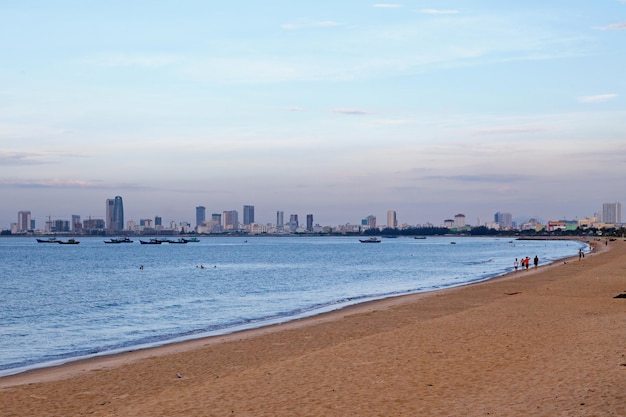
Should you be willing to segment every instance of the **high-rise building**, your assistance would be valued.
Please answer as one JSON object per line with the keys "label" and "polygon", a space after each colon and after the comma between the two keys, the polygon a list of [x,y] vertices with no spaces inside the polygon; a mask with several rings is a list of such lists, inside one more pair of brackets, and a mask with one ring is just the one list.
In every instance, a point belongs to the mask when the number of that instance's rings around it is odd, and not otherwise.
{"label": "high-rise building", "polygon": [[508,229],[512,228],[512,215],[511,213],[501,212],[497,212],[494,216],[494,222],[498,224],[501,230],[502,229]]}
{"label": "high-rise building", "polygon": [[307,214],[306,219],[306,229],[308,232],[312,232],[313,230],[313,214]]}
{"label": "high-rise building", "polygon": [[254,215],[254,206],[250,205],[244,205],[243,208],[243,224],[245,225],[249,225],[255,222]]}
{"label": "high-rise building", "polygon": [[387,227],[390,228],[397,228],[397,222],[396,211],[394,210],[389,210],[387,213]]}
{"label": "high-rise building", "polygon": [[78,231],[83,228],[82,227],[81,219],[80,215],[72,215],[71,226],[71,230],[74,231]]}
{"label": "high-rise building", "polygon": [[454,226],[457,228],[464,228],[465,226],[465,215],[463,214],[456,214],[454,218]]}
{"label": "high-rise building", "polygon": [[124,229],[124,214],[122,196],[117,196],[113,199],[106,199],[106,221],[107,229],[113,232],[120,231]]}
{"label": "high-rise building", "polygon": [[376,216],[372,215],[368,215],[366,219],[367,226],[371,229],[377,228],[376,227]]}
{"label": "high-rise building", "polygon": [[19,211],[18,214],[17,231],[20,232],[27,232],[31,227],[31,212],[29,211]]}
{"label": "high-rise building", "polygon": [[224,230],[229,230],[238,231],[239,229],[238,212],[235,210],[231,210],[229,211],[224,211],[223,214],[222,218],[223,220]]}
{"label": "high-rise building", "polygon": [[296,214],[291,214],[290,217],[289,223],[289,227],[292,232],[294,232],[298,229],[299,225],[298,215]]}
{"label": "high-rise building", "polygon": [[276,224],[277,228],[280,228],[284,227],[284,212],[282,211],[277,211],[277,215]]}
{"label": "high-rise building", "polygon": [[158,227],[162,226],[162,217],[158,216],[155,216],[154,223],[155,224],[155,228]]}
{"label": "high-rise building", "polygon": [[620,202],[616,202],[612,203],[603,203],[602,218],[603,223],[612,224],[622,224],[622,206]]}
{"label": "high-rise building", "polygon": [[206,218],[206,208],[203,206],[197,206],[196,209],[196,226],[200,226],[205,222]]}

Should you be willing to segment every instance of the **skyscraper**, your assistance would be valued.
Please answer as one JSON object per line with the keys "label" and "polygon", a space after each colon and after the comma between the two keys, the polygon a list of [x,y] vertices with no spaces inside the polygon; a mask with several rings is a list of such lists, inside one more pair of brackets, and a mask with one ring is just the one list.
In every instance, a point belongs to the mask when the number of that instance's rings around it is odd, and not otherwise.
{"label": "skyscraper", "polygon": [[243,208],[243,224],[245,225],[249,225],[253,223],[254,223],[255,219],[254,218],[254,206],[248,205],[244,205]]}
{"label": "skyscraper", "polygon": [[457,228],[464,228],[465,226],[465,215],[463,214],[457,214],[456,216],[455,214],[454,221],[455,219],[454,226]]}
{"label": "skyscraper", "polygon": [[622,224],[622,206],[620,202],[616,202],[612,203],[603,203],[602,220],[604,223],[613,224]]}
{"label": "skyscraper", "polygon": [[284,212],[282,211],[277,211],[277,215],[276,224],[277,228],[280,228],[284,227]]}
{"label": "skyscraper", "polygon": [[117,196],[113,199],[106,199],[106,225],[108,230],[112,232],[120,231],[124,229],[124,214],[122,196]]}
{"label": "skyscraper", "polygon": [[291,214],[290,217],[289,223],[289,227],[292,232],[294,232],[298,229],[299,225],[298,215],[296,214]]}
{"label": "skyscraper", "polygon": [[17,228],[18,232],[26,232],[30,230],[31,224],[31,212],[29,211],[19,211],[18,213],[18,217]]}
{"label": "skyscraper", "polygon": [[507,229],[512,228],[512,213],[498,212],[494,214],[494,222],[499,224],[500,228],[503,229]]}
{"label": "skyscraper", "polygon": [[206,208],[203,206],[197,206],[196,209],[196,226],[200,226],[205,222],[206,218]]}
{"label": "skyscraper", "polygon": [[306,229],[308,232],[312,232],[313,230],[313,215],[311,214],[307,214],[306,219]]}
{"label": "skyscraper", "polygon": [[390,228],[397,228],[397,222],[396,211],[394,210],[389,210],[387,213],[387,227]]}
{"label": "skyscraper", "polygon": [[238,212],[235,210],[232,210],[228,211],[224,211],[223,214],[223,220],[224,230],[229,230],[238,231],[239,229]]}

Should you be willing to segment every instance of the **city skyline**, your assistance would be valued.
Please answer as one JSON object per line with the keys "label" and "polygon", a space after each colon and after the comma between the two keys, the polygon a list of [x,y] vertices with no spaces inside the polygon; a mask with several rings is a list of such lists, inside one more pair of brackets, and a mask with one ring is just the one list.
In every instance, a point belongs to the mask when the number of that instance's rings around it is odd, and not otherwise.
{"label": "city skyline", "polygon": [[[383,226],[398,228],[403,225],[413,226],[442,227],[486,226],[492,224],[498,224],[504,228],[510,228],[515,223],[531,220],[540,224],[552,221],[574,221],[596,217],[598,222],[622,224],[622,202],[605,202],[600,205],[596,211],[572,218],[546,218],[540,215],[536,216],[514,215],[509,212],[496,211],[490,216],[483,218],[477,216],[476,221],[465,220],[469,217],[462,213],[442,217],[440,221],[430,221],[414,223],[397,219],[397,210],[387,210],[383,215],[371,214],[363,214],[357,219],[358,215],[350,220],[337,223],[323,223],[316,220],[314,224],[324,226],[359,225],[371,227]],[[45,216],[45,220],[39,221],[34,229],[43,230],[42,223],[58,221],[65,222],[73,229],[76,219],[88,221],[101,221],[108,232],[125,230],[129,224],[139,224],[145,221],[161,224],[163,216],[156,214],[129,218],[125,215],[121,196],[117,196],[113,199],[106,199],[104,212],[104,216],[84,216],[75,213],[67,216]],[[235,230],[235,223],[245,227],[253,224],[287,226],[295,222],[297,227],[302,226],[298,221],[299,213],[288,213],[291,221],[284,223],[284,210],[274,211],[275,215],[263,220],[255,221],[255,205],[242,205],[243,218],[240,222],[239,217],[240,210],[235,209],[227,210],[210,210],[213,222],[218,216],[219,222],[227,230]],[[164,223],[179,224],[188,223],[194,230],[205,221],[209,221],[206,214],[207,210],[206,206],[195,206],[193,215],[188,218],[174,219],[167,219]],[[0,224],[0,230],[11,230],[14,224],[19,231],[25,231],[21,226],[37,222],[37,216],[33,216],[31,210],[19,210],[17,214],[17,222],[13,221],[8,223],[6,227]],[[306,213],[306,228],[308,231],[314,214]],[[386,219],[385,225],[377,219]],[[124,216],[129,220],[124,223]],[[390,219],[393,225],[389,225]],[[71,221],[66,220],[71,217]]]}
{"label": "city skyline", "polygon": [[389,210],[396,210],[398,223],[437,224],[461,211],[470,224],[501,211],[546,219],[576,219],[600,212],[603,201],[624,201],[626,193],[618,186],[626,175],[626,93],[624,39],[626,35],[626,1],[575,2],[421,1],[382,3],[355,0],[290,4],[276,1],[214,4],[197,0],[88,3],[77,8],[75,2],[64,0],[46,3],[11,2],[0,5],[0,48],[0,223],[4,228],[17,221],[16,212],[29,211],[40,224],[45,218],[104,217],[102,200],[117,195],[124,196],[127,220],[154,217],[194,223],[194,207],[206,206],[208,211],[228,211],[253,201],[256,219],[271,222],[278,210],[303,217],[312,212],[320,224],[356,223],[371,213],[384,221]]}

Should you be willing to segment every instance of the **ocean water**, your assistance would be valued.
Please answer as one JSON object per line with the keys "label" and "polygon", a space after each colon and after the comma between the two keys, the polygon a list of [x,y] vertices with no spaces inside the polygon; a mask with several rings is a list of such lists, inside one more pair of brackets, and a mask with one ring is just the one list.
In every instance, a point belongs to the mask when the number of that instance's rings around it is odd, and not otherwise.
{"label": "ocean water", "polygon": [[213,237],[187,244],[141,245],[136,237],[133,244],[104,244],[102,238],[81,238],[79,245],[40,244],[33,238],[1,238],[0,246],[0,376],[7,375],[87,357],[143,348],[203,336],[220,334],[304,317],[366,301],[411,293],[435,290],[485,280],[512,271],[514,258],[538,256],[542,265],[577,254],[580,248],[588,250],[584,243],[571,241],[527,241],[496,238],[383,238],[380,244],[361,244],[356,237]]}

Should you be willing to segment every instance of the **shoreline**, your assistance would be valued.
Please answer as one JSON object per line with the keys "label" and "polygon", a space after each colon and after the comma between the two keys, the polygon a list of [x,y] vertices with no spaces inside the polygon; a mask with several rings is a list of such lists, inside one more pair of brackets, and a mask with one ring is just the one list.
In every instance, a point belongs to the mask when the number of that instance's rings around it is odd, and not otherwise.
{"label": "shoreline", "polygon": [[[208,339],[220,338],[273,328],[277,326],[287,326],[292,323],[302,323],[306,325],[306,320],[314,320],[328,315],[339,314],[357,309],[361,306],[366,309],[372,304],[403,302],[402,299],[406,297],[416,300],[450,290],[489,282],[515,276],[516,271],[510,270],[495,275],[445,287],[405,293],[381,295],[380,298],[369,297],[330,304],[317,309],[294,315],[272,317],[261,320],[253,324],[243,323],[230,327],[188,335],[182,335],[169,339],[159,340],[147,343],[119,348],[87,355],[62,358],[41,363],[0,370],[0,384],[2,379],[62,367],[68,367],[75,363],[81,364],[96,361],[127,354],[134,354],[145,351],[150,352],[154,350],[168,350],[170,346],[175,346],[181,344],[187,344]],[[585,244],[592,254],[595,244],[588,240],[567,238],[563,239]],[[539,268],[548,268],[566,260],[576,258],[572,257],[557,259],[539,266]],[[532,267],[526,272],[521,266],[519,271],[524,273],[536,272],[536,269]]]}
{"label": "shoreline", "polygon": [[622,270],[626,264],[626,245],[622,241],[600,246],[582,261],[574,258],[464,286],[370,302],[279,325],[88,360],[0,378],[0,408],[4,415],[150,415],[432,415],[626,415],[626,307],[623,300],[612,298],[626,290]]}

